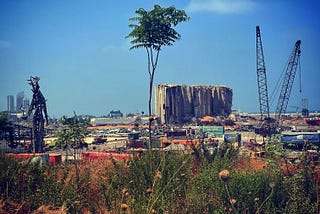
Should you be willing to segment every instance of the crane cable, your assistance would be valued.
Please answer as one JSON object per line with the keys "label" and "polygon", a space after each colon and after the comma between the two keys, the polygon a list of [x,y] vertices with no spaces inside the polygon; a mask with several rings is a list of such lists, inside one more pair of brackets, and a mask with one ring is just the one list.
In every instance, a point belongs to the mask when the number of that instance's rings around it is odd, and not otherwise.
{"label": "crane cable", "polygon": [[[276,94],[278,94],[280,89],[280,84],[284,77],[284,74],[286,70],[286,68],[290,60],[291,59],[288,59],[286,64],[285,64],[281,74],[277,81],[276,85],[271,94],[270,101],[270,107],[272,106],[276,98]],[[299,89],[300,95],[302,92],[302,87],[301,68],[300,57],[298,57],[299,74]]]}
{"label": "crane cable", "polygon": [[300,57],[298,57],[298,61],[299,71],[299,88],[300,86],[299,91],[301,95],[302,92],[302,85],[301,74],[301,70]]}
{"label": "crane cable", "polygon": [[283,81],[285,70],[286,72],[286,67],[289,62],[290,59],[286,61],[288,62],[285,64],[283,70],[282,68],[282,73],[280,75],[280,77],[279,77],[275,87],[272,92],[270,99],[270,107],[272,106],[276,98],[276,94],[279,94],[280,87],[280,83]]}

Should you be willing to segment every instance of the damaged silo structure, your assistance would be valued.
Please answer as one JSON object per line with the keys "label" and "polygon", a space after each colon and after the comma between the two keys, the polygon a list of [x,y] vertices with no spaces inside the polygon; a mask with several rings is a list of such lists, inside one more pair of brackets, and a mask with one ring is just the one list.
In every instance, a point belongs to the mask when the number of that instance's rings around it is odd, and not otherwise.
{"label": "damaged silo structure", "polygon": [[209,115],[212,116],[227,116],[231,113],[232,103],[232,98],[233,94],[232,89],[226,86],[214,86],[196,85],[192,86],[173,84],[160,84],[155,87],[155,113],[160,119],[161,123],[178,123],[190,121],[193,117],[198,118]]}

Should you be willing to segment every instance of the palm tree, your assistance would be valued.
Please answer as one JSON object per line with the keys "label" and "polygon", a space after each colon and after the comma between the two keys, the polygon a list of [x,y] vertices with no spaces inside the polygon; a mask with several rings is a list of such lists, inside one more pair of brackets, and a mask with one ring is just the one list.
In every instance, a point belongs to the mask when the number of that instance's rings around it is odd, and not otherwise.
{"label": "palm tree", "polygon": [[149,85],[149,99],[148,103],[149,117],[149,148],[151,148],[151,114],[151,105],[153,84],[154,76],[158,61],[160,51],[163,46],[171,46],[175,41],[180,39],[181,35],[173,28],[179,23],[190,19],[183,10],[178,10],[172,6],[167,8],[163,8],[158,5],[155,5],[153,10],[147,11],[142,8],[135,11],[138,17],[130,18],[130,21],[138,22],[138,24],[130,24],[129,27],[134,29],[132,31],[126,38],[132,38],[131,42],[132,46],[129,50],[141,48],[145,48],[147,53],[148,63]]}

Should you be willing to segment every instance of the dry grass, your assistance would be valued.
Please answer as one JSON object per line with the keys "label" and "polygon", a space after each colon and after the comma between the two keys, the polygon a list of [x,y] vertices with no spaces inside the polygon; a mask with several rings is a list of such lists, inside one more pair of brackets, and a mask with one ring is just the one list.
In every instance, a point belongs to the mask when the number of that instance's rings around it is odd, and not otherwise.
{"label": "dry grass", "polygon": [[44,205],[40,207],[36,210],[31,213],[34,214],[67,214],[67,210],[64,206],[60,207],[56,207],[49,205]]}

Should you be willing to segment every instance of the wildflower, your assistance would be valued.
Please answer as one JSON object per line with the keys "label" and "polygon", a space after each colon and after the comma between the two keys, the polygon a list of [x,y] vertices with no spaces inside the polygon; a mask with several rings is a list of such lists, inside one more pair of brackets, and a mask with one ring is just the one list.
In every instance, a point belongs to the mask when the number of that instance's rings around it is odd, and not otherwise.
{"label": "wildflower", "polygon": [[155,177],[159,179],[163,178],[162,177],[162,173],[159,171],[158,170]]}
{"label": "wildflower", "polygon": [[237,202],[237,200],[235,199],[231,199],[230,202],[230,204],[235,205]]}
{"label": "wildflower", "polygon": [[269,185],[271,189],[272,187],[272,189],[276,186],[275,182],[270,182]]}
{"label": "wildflower", "polygon": [[123,190],[122,190],[123,195],[124,194],[128,191],[125,187]]}
{"label": "wildflower", "polygon": [[260,200],[257,196],[254,200],[256,201],[254,202],[258,202]]}
{"label": "wildflower", "polygon": [[150,194],[154,191],[150,188],[148,188],[147,191],[148,194]]}
{"label": "wildflower", "polygon": [[123,211],[127,210],[128,206],[127,204],[121,204],[121,208]]}
{"label": "wildflower", "polygon": [[251,196],[252,194],[251,190],[250,192],[249,190],[248,195]]}
{"label": "wildflower", "polygon": [[224,182],[227,182],[230,177],[230,173],[229,170],[222,170],[219,174],[220,179]]}
{"label": "wildflower", "polygon": [[152,209],[151,213],[154,214],[156,214],[158,212],[154,209]]}

